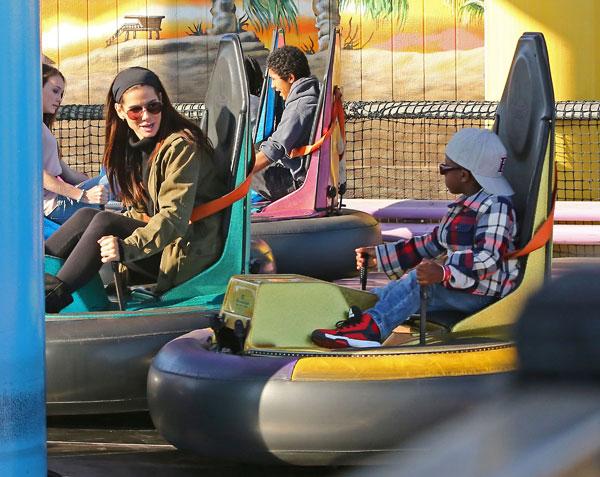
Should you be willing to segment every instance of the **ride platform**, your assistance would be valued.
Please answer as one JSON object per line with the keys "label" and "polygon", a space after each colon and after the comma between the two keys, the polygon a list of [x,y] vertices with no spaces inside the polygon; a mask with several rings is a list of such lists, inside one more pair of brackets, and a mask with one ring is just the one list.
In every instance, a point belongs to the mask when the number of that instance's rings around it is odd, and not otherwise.
{"label": "ride platform", "polygon": [[87,477],[124,476],[131,477],[151,475],[155,477],[182,477],[202,475],[206,477],[270,476],[283,475],[294,477],[327,477],[341,475],[345,473],[338,467],[302,467],[251,465],[245,465],[211,459],[202,458],[189,452],[178,450],[163,439],[154,428],[147,412],[130,414],[49,418],[48,423],[48,469],[63,477],[72,476]]}

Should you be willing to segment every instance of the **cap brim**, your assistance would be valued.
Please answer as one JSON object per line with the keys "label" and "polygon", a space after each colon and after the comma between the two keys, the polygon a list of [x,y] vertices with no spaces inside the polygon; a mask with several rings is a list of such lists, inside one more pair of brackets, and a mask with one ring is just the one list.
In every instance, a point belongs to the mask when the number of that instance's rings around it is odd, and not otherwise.
{"label": "cap brim", "polygon": [[490,177],[473,174],[473,175],[477,181],[482,187],[486,192],[496,195],[505,196],[509,196],[514,195],[514,191],[508,182],[504,177]]}

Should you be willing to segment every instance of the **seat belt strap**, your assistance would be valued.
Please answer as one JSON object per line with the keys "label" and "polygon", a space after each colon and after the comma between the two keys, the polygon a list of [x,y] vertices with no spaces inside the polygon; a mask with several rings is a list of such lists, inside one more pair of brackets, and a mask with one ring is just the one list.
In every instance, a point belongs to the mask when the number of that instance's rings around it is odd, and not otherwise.
{"label": "seat belt strap", "polygon": [[190,219],[190,223],[193,223],[217,213],[233,204],[237,201],[243,199],[248,194],[253,176],[252,172],[249,172],[245,180],[240,185],[230,192],[220,197],[199,205],[193,209]]}
{"label": "seat belt strap", "polygon": [[545,246],[547,242],[551,240],[554,221],[554,215],[557,193],[557,174],[555,173],[553,190],[551,202],[551,209],[548,216],[534,234],[528,243],[522,248],[509,253],[504,257],[507,259],[512,259],[525,256],[536,250]]}
{"label": "seat belt strap", "polygon": [[[194,207],[189,222],[191,224],[215,214],[228,207],[237,201],[243,199],[249,191],[253,175],[252,171],[255,163],[255,154],[254,147],[251,147],[251,161],[248,170],[249,171],[245,180],[233,190],[222,196],[205,203],[200,204]],[[144,214],[142,218],[145,223],[149,221],[150,217]]]}
{"label": "seat belt strap", "polygon": [[319,149],[325,141],[333,132],[336,122],[340,126],[341,137],[345,139],[345,118],[342,101],[341,100],[341,92],[339,88],[335,86],[334,91],[334,100],[332,106],[332,111],[329,125],[320,138],[312,144],[298,147],[292,150],[289,155],[290,159],[307,155]]}

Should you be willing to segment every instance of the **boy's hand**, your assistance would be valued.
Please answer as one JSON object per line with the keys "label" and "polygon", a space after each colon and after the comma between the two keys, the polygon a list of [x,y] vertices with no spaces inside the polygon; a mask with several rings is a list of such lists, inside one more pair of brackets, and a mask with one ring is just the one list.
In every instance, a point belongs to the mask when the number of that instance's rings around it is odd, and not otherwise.
{"label": "boy's hand", "polygon": [[255,157],[255,161],[254,166],[252,172],[255,173],[265,168],[272,163],[267,159],[267,156],[261,151],[257,151]]}
{"label": "boy's hand", "polygon": [[369,268],[373,268],[377,266],[375,247],[373,246],[366,247],[360,247],[355,249],[356,255],[356,267],[359,271],[363,267]]}
{"label": "boy's hand", "polygon": [[420,285],[424,286],[442,282],[444,277],[444,270],[442,266],[435,262],[430,260],[423,260],[416,268],[416,275],[417,281]]}

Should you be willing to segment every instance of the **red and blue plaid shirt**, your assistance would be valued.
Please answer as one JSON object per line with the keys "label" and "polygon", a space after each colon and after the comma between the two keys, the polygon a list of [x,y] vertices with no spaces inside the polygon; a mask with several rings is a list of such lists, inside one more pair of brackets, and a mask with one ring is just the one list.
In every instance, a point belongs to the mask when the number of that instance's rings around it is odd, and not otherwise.
{"label": "red and blue plaid shirt", "polygon": [[431,259],[447,254],[444,265],[446,279],[442,284],[448,288],[465,291],[478,295],[502,297],[515,288],[518,271],[518,259],[504,259],[505,255],[514,250],[517,231],[516,214],[509,197],[492,195],[482,190],[470,196],[462,196],[456,201],[450,204],[446,215],[431,233],[390,244],[384,244],[376,247],[377,259],[380,268],[392,279],[398,279],[406,271],[416,266],[425,258]]}

